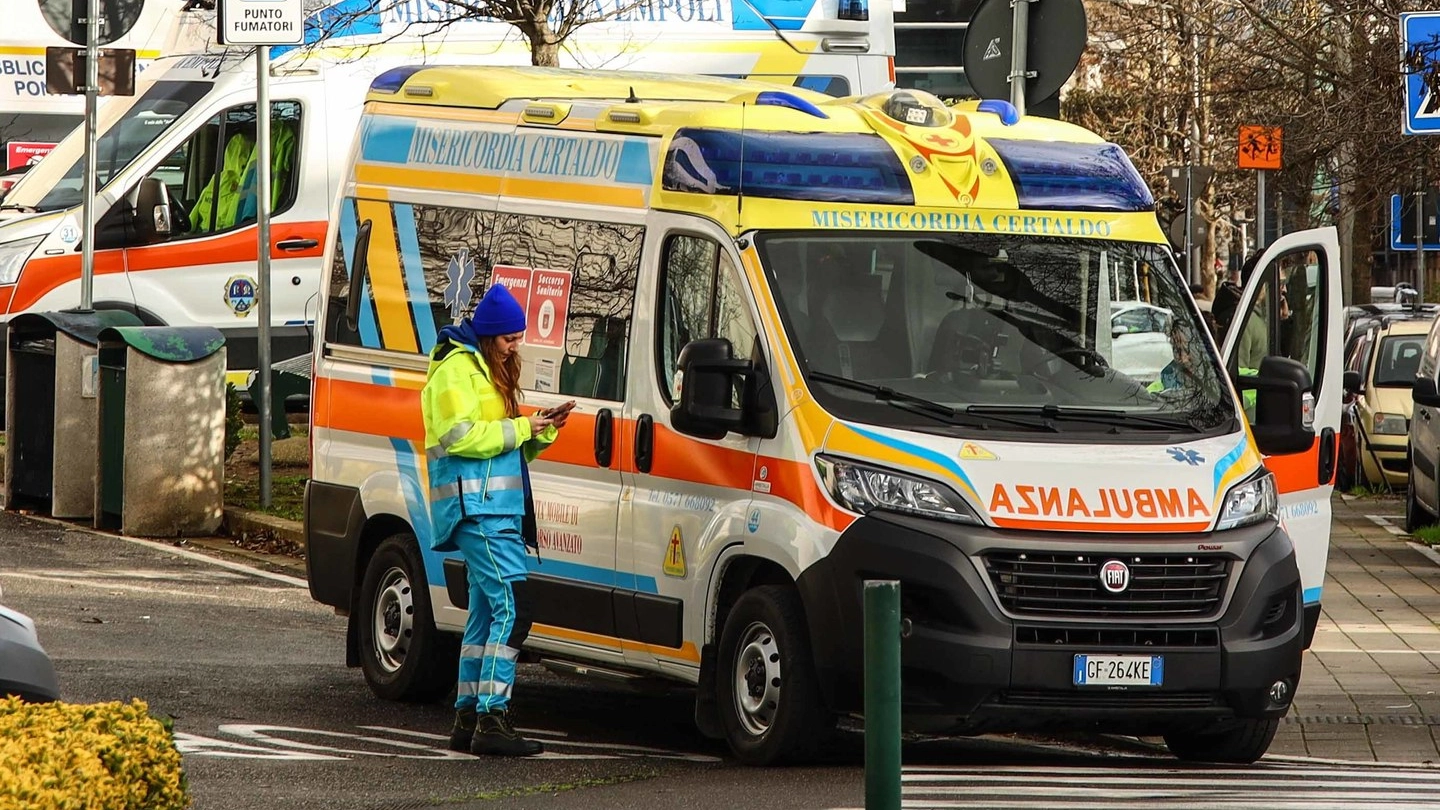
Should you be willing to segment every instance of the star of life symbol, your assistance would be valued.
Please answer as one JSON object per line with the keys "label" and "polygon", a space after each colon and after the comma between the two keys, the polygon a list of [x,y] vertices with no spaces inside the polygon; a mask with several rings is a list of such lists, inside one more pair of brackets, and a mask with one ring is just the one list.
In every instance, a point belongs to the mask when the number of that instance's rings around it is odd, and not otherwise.
{"label": "star of life symbol", "polygon": [[1174,460],[1186,463],[1192,466],[1196,466],[1203,462],[1205,458],[1196,451],[1192,449],[1189,450],[1177,447],[1168,449],[1168,453]]}
{"label": "star of life symbol", "polygon": [[448,283],[443,292],[444,302],[448,307],[453,319],[457,322],[468,306],[473,294],[471,286],[475,273],[475,264],[466,247],[461,247],[449,260],[446,273]]}

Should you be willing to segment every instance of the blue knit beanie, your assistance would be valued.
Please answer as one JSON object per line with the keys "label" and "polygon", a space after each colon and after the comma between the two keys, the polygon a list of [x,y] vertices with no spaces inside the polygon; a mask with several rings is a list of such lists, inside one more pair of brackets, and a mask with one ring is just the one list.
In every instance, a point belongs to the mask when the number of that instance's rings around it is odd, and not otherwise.
{"label": "blue knit beanie", "polygon": [[526,328],[526,313],[504,284],[493,282],[476,307],[471,319],[471,324],[476,335],[481,337],[507,335],[524,332]]}

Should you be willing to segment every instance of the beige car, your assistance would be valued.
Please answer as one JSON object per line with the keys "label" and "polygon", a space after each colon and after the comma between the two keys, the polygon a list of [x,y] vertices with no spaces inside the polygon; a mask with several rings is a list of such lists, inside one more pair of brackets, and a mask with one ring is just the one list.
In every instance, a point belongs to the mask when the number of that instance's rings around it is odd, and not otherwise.
{"label": "beige car", "polygon": [[1364,481],[1374,484],[1385,483],[1392,487],[1406,487],[1409,476],[1407,447],[1412,409],[1411,387],[1417,374],[1431,322],[1427,320],[1400,320],[1379,324],[1354,346],[1344,377],[1346,393],[1352,398],[1354,449]]}

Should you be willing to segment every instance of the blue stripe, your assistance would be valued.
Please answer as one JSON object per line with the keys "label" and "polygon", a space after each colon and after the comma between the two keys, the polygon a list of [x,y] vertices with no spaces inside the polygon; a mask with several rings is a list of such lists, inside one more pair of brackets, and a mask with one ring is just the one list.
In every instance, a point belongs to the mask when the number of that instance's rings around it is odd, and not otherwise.
{"label": "blue stripe", "polygon": [[529,573],[575,580],[606,586],[618,587],[651,594],[658,593],[658,586],[654,577],[640,575],[546,557],[537,562],[534,557],[527,556],[527,565]]}
{"label": "blue stripe", "polygon": [[628,140],[623,143],[616,173],[616,181],[622,183],[639,184],[647,186],[653,184],[652,163],[648,144],[638,140]]}
{"label": "blue stripe", "polygon": [[936,451],[876,433],[851,425],[846,425],[857,433],[871,440],[891,448],[929,461],[941,467],[955,475],[973,492],[978,493],[970,479],[956,461]]}
{"label": "blue stripe", "polygon": [[399,120],[389,117],[377,117],[373,116],[366,119],[367,124],[362,133],[361,152],[362,161],[402,164],[407,163],[416,126],[413,121]]}
{"label": "blue stripe", "polygon": [[[342,248],[347,280],[355,268],[355,247],[358,231],[358,217],[354,200],[347,197],[342,203],[342,210],[339,222]],[[358,325],[362,345],[373,348],[379,348],[380,344],[373,305],[370,300],[368,279],[362,279],[360,292],[361,298],[359,321]]]}
{"label": "blue stripe", "polygon": [[1219,494],[1221,480],[1224,476],[1244,452],[1248,445],[1248,439],[1242,436],[1239,444],[1226,455],[1217,461],[1214,469],[1213,484],[1215,494]]}
{"label": "blue stripe", "polygon": [[1305,605],[1320,604],[1323,586],[1317,586],[1317,587],[1305,589],[1302,595],[1302,599]]}
{"label": "blue stripe", "polygon": [[429,304],[429,295],[424,275],[423,264],[418,243],[417,228],[413,207],[408,204],[394,204],[397,233],[403,264],[406,283],[414,317],[421,352],[428,355],[436,343],[436,333],[435,322]]}

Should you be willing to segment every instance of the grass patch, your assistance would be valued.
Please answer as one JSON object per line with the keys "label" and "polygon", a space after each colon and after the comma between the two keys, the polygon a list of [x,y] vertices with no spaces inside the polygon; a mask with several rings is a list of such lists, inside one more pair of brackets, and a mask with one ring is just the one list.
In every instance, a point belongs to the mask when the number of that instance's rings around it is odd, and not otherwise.
{"label": "grass patch", "polygon": [[1347,494],[1359,498],[1371,498],[1390,497],[1396,494],[1393,490],[1382,484],[1357,484],[1350,489]]}
{"label": "grass patch", "polygon": [[227,479],[224,499],[225,505],[261,512],[285,519],[298,521],[303,520],[303,499],[308,476],[301,474],[273,474],[271,480],[271,508],[260,509],[260,489],[258,476],[237,476]]}
{"label": "grass patch", "polygon": [[1432,525],[1418,528],[1412,533],[1416,540],[1432,546],[1440,545],[1440,525]]}

